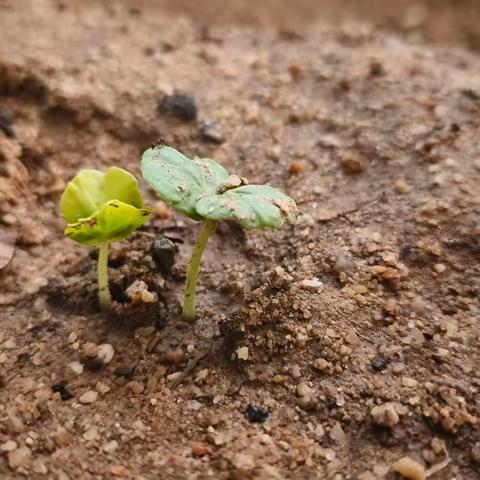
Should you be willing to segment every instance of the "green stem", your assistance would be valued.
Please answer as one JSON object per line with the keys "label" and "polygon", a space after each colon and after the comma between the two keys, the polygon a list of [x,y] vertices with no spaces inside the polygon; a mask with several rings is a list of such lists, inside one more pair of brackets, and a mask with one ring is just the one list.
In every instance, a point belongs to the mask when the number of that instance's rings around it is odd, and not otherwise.
{"label": "green stem", "polygon": [[103,311],[109,308],[111,304],[111,297],[109,289],[108,270],[108,258],[109,246],[108,242],[100,243],[99,249],[98,264],[97,268],[98,272],[98,292],[100,305]]}
{"label": "green stem", "polygon": [[208,241],[209,237],[215,230],[217,222],[213,220],[206,220],[204,223],[192,252],[192,256],[188,267],[184,300],[182,315],[184,319],[190,320],[194,320],[196,315],[196,290],[197,278],[202,256]]}

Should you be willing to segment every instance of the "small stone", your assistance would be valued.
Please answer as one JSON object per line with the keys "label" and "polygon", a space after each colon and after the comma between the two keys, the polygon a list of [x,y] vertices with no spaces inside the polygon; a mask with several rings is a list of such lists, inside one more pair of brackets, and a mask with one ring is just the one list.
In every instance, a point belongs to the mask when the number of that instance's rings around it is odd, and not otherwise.
{"label": "small stone", "polygon": [[443,273],[446,269],[446,266],[444,264],[438,263],[436,264],[434,264],[433,268],[436,273],[439,274]]}
{"label": "small stone", "polygon": [[409,192],[411,189],[411,188],[405,181],[401,180],[397,180],[394,185],[395,191],[400,194],[404,194]]}
{"label": "small stone", "polygon": [[97,357],[98,352],[99,348],[97,344],[90,342],[88,342],[82,345],[82,351],[85,356],[90,358],[94,358]]}
{"label": "small stone", "polygon": [[163,357],[163,360],[172,364],[177,365],[181,364],[184,360],[185,359],[185,355],[182,349],[178,349],[166,353]]}
{"label": "small stone", "polygon": [[93,441],[98,439],[99,438],[98,429],[96,426],[92,426],[83,434],[83,438],[88,441]]}
{"label": "small stone", "polygon": [[362,173],[366,170],[366,166],[364,162],[357,158],[355,158],[351,156],[347,157],[346,157],[341,160],[342,167],[343,167],[345,172],[349,174],[358,174]]}
{"label": "small stone", "polygon": [[100,381],[98,381],[95,387],[98,392],[103,395],[107,393],[111,390],[110,386],[107,385]]}
{"label": "small stone", "polygon": [[335,262],[333,266],[333,271],[339,276],[342,274],[347,276],[351,276],[357,271],[357,267],[352,257],[346,254],[342,253],[337,256]]}
{"label": "small stone", "polygon": [[156,294],[148,291],[148,286],[144,281],[140,280],[136,280],[126,289],[125,293],[130,300],[133,305],[138,305],[142,303],[151,303],[156,302],[157,298]]}
{"label": "small stone", "polygon": [[10,452],[15,450],[16,448],[17,450],[17,444],[15,441],[11,440],[7,440],[7,441],[1,444],[0,447],[0,451],[5,452]]}
{"label": "small stone", "polygon": [[335,422],[334,426],[330,429],[329,435],[330,439],[337,443],[344,443],[346,440],[346,435],[341,426],[339,422]]}
{"label": "small stone", "polygon": [[[438,455],[444,452],[445,448],[445,441],[437,437],[433,437],[431,441],[431,447],[435,455]],[[480,442],[478,445],[480,448]]]}
{"label": "small stone", "polygon": [[318,424],[315,429],[314,432],[315,438],[317,441],[324,437],[325,431],[322,425],[320,424]]}
{"label": "small stone", "polygon": [[236,350],[236,355],[239,360],[247,361],[249,357],[249,351],[248,347],[244,346],[242,347],[241,347]]}
{"label": "small stone", "polygon": [[142,394],[145,388],[143,384],[137,381],[132,381],[128,383],[127,386],[132,393],[136,395],[138,395]]}
{"label": "small stone", "polygon": [[332,367],[333,367],[332,364],[325,359],[323,358],[317,358],[313,363],[313,367],[317,370],[323,373],[327,373],[331,371]]}
{"label": "small stone", "polygon": [[84,404],[88,404],[92,403],[96,401],[98,396],[98,392],[91,390],[89,390],[79,397],[79,401]]}
{"label": "small stone", "polygon": [[114,476],[128,478],[133,476],[130,470],[129,470],[125,467],[122,465],[115,465],[111,467],[110,471]]}
{"label": "small stone", "polygon": [[105,344],[101,344],[98,348],[98,352],[97,357],[104,363],[102,364],[106,364],[110,363],[114,356],[115,351],[112,345],[108,343],[103,343]]}
{"label": "small stone", "polygon": [[174,242],[169,239],[165,237],[157,237],[152,243],[150,248],[152,256],[156,264],[164,274],[169,274],[174,266],[175,260],[176,248]]}
{"label": "small stone", "polygon": [[309,397],[313,394],[313,390],[310,388],[306,382],[301,382],[296,386],[297,394],[301,397]]}
{"label": "small stone", "polygon": [[202,138],[213,143],[217,144],[221,144],[225,142],[225,138],[213,121],[206,119],[202,123],[200,127],[200,133]]}
{"label": "small stone", "polygon": [[392,365],[392,372],[396,375],[398,375],[402,373],[405,369],[405,364],[401,362],[393,362]]}
{"label": "small stone", "polygon": [[74,332],[72,332],[69,334],[68,341],[70,344],[74,343],[77,339],[78,337],[76,333]]}
{"label": "small stone", "polygon": [[23,446],[15,450],[8,452],[7,457],[9,466],[12,470],[16,470],[21,467],[26,467],[29,463],[31,459],[32,454],[30,448]]}
{"label": "small stone", "polygon": [[414,460],[407,456],[400,459],[392,465],[393,470],[409,480],[425,480],[426,476],[425,467],[418,462]]}
{"label": "small stone", "polygon": [[399,420],[399,416],[394,407],[392,403],[384,403],[386,404],[379,405],[372,408],[370,412],[373,420],[375,424],[391,428],[398,424]]}
{"label": "small stone", "polygon": [[269,413],[267,407],[260,405],[249,404],[245,411],[245,415],[250,423],[263,423],[267,420]]}
{"label": "small stone", "polygon": [[84,366],[78,361],[74,361],[70,363],[69,362],[68,366],[72,371],[78,375],[80,375],[82,374],[84,370]]}
{"label": "small stone", "polygon": [[192,454],[197,457],[200,457],[211,454],[212,452],[211,448],[209,446],[199,443],[194,443],[192,446]]}
{"label": "small stone", "polygon": [[413,388],[416,386],[418,382],[416,380],[409,377],[403,377],[402,380],[402,385],[405,387],[409,388]]}
{"label": "small stone", "polygon": [[312,279],[306,279],[302,280],[299,284],[300,288],[313,292],[319,292],[323,290],[324,289],[324,285],[321,281],[316,278]]}
{"label": "small stone", "polygon": [[105,453],[113,453],[119,446],[118,442],[114,440],[112,440],[104,445],[102,449]]}

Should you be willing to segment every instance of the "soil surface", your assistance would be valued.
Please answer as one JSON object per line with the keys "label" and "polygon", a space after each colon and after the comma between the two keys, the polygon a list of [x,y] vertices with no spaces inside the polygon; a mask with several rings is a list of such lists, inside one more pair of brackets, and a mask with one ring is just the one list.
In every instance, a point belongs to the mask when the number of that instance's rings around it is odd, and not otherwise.
{"label": "soil surface", "polygon": [[[0,0],[0,395],[0,476],[4,478],[61,479],[395,479],[410,466],[409,479],[476,479],[480,477],[480,350],[479,346],[480,234],[480,61],[474,31],[480,17],[474,2],[406,2],[379,10],[383,2],[314,2],[286,3],[234,2],[227,8],[212,0],[195,9],[187,2],[77,2],[46,0]],[[100,314],[96,294],[96,252],[65,239],[58,203],[65,184],[80,168],[119,165],[139,176],[139,156],[161,136],[188,155],[209,156],[253,183],[270,183],[296,198],[301,214],[296,225],[269,232],[244,231],[235,224],[221,223],[205,253],[198,292],[198,320],[192,324],[181,321],[180,310],[186,266],[200,225],[169,210],[142,181],[140,187],[155,211],[154,218],[126,241],[112,245],[110,260],[111,289],[117,305],[110,315]],[[10,264],[4,265],[14,235],[17,241]],[[140,296],[127,289],[140,280]],[[358,18],[347,22],[347,10]]]}

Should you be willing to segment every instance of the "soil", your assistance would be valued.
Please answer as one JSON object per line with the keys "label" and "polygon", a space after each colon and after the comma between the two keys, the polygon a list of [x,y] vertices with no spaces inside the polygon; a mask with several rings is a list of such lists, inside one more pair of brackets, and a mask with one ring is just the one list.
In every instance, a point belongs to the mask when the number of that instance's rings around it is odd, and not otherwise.
{"label": "soil", "polygon": [[[14,257],[0,272],[0,477],[5,478],[60,479],[395,479],[394,462],[407,455],[419,471],[408,478],[423,479],[425,470],[441,464],[433,479],[477,479],[480,475],[479,329],[480,251],[480,61],[474,41],[480,13],[473,2],[362,2],[233,3],[228,7],[213,0],[192,7],[188,2],[113,2],[34,0],[0,0],[0,209],[2,265],[16,235]],[[188,155],[209,156],[253,183],[270,183],[296,198],[301,214],[297,224],[273,231],[244,231],[235,224],[221,223],[205,254],[198,292],[198,319],[194,324],[181,321],[180,310],[186,266],[200,225],[167,209],[141,181],[146,201],[155,207],[156,217],[125,241],[112,245],[110,260],[111,290],[117,305],[109,316],[99,312],[96,296],[96,252],[65,239],[58,203],[65,184],[80,168],[119,165],[139,176],[139,156],[161,136]],[[152,302],[131,301],[126,288],[142,280]]]}

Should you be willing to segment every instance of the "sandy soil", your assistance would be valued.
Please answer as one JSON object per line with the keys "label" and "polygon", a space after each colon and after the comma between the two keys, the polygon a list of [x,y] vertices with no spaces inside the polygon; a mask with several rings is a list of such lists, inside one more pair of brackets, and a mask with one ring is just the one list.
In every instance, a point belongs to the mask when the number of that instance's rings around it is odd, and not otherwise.
{"label": "sandy soil", "polygon": [[[392,465],[404,455],[417,463],[417,479],[429,468],[433,479],[477,479],[480,475],[479,331],[480,247],[480,60],[476,54],[474,2],[426,2],[412,10],[412,1],[378,10],[379,2],[356,2],[351,11],[361,22],[344,21],[350,2],[296,5],[267,2],[254,11],[254,2],[235,2],[224,11],[212,0],[195,9],[185,2],[75,2],[46,0],[0,1],[0,230],[18,236],[12,261],[0,271],[0,474],[1,478],[61,479],[396,479]],[[111,290],[118,304],[114,315],[102,316],[96,302],[95,253],[64,238],[57,202],[66,183],[80,167],[122,166],[139,176],[139,155],[160,136],[189,155],[209,156],[253,182],[269,182],[296,198],[301,214],[297,225],[270,232],[244,231],[234,224],[221,224],[205,255],[198,294],[199,319],[191,325],[179,317],[186,265],[199,225],[165,208],[143,182],[141,187],[157,216],[128,240],[114,245],[110,261]],[[157,108],[164,98],[179,91],[193,96],[198,116],[188,122]],[[159,301],[134,306],[125,291],[135,280],[143,280]],[[166,272],[154,240],[170,238],[176,263]],[[205,120],[213,121],[214,131],[204,136]],[[448,457],[451,463],[434,474],[435,467]]]}

